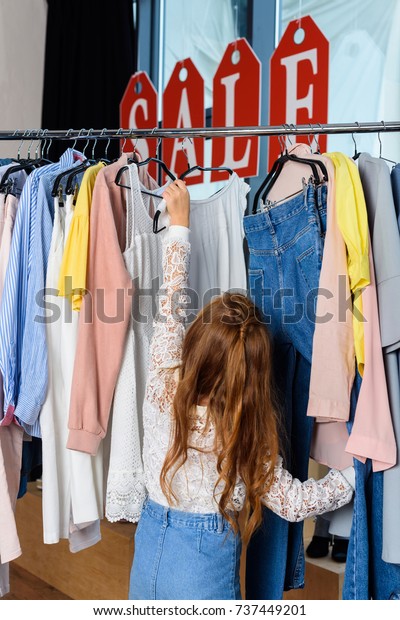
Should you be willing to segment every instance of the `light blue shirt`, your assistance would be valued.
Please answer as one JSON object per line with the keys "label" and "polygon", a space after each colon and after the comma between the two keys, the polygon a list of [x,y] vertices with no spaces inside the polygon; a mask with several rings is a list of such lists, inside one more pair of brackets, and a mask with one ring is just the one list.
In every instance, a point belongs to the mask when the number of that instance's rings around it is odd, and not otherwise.
{"label": "light blue shirt", "polygon": [[48,376],[45,323],[37,321],[40,309],[36,301],[37,292],[44,291],[54,214],[52,190],[55,179],[60,172],[80,163],[82,155],[68,148],[57,163],[35,169],[28,178],[22,191],[15,222],[8,265],[0,309],[0,369],[3,375],[4,397],[4,412],[8,417],[13,411],[28,434],[40,437],[40,430],[38,418],[46,393]]}

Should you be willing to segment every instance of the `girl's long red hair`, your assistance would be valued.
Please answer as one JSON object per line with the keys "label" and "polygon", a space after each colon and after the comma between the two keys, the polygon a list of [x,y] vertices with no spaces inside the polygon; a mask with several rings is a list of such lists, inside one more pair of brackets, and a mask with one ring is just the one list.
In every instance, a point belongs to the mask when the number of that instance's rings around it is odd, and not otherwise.
{"label": "girl's long red hair", "polygon": [[237,514],[232,512],[231,498],[239,476],[246,486],[245,514],[243,540],[247,542],[262,520],[262,497],[271,485],[279,448],[277,416],[273,395],[271,376],[272,354],[269,334],[254,304],[244,295],[233,293],[225,293],[206,306],[196,318],[185,336],[180,369],[180,378],[174,400],[174,421],[170,447],[162,469],[160,482],[164,493],[171,503],[175,498],[173,490],[173,478],[178,469],[185,463],[191,443],[189,424],[189,413],[204,399],[208,400],[207,414],[208,420],[215,428],[215,452],[217,456],[218,486],[224,490],[216,496],[221,514],[232,524],[234,530],[238,531]]}

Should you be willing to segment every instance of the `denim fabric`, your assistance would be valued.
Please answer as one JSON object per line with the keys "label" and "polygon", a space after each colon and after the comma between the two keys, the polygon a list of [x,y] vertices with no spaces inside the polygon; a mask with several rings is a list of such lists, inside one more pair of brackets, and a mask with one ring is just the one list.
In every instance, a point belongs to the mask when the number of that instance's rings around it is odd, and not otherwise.
{"label": "denim fabric", "polygon": [[[342,595],[344,600],[367,600],[371,599],[380,600],[400,600],[400,565],[385,563],[382,558],[383,518],[383,484],[384,478],[382,472],[373,473],[370,458],[364,464],[354,458],[356,478],[356,486],[354,498],[354,513],[346,564],[346,569]],[[361,384],[360,377],[357,372],[353,388],[352,397]],[[351,433],[352,421],[347,425]],[[353,401],[351,411],[355,410]]]}
{"label": "denim fabric", "polygon": [[188,513],[165,507],[148,499],[144,505],[135,536],[135,550],[130,579],[129,600],[241,600],[239,573],[241,547],[240,536],[234,534],[230,525],[219,513],[209,514]]}
{"label": "denim fabric", "polygon": [[[316,302],[326,226],[326,204],[327,190],[325,185],[316,189],[309,184],[302,194],[254,215],[244,217],[244,227],[249,249],[249,284],[250,296],[262,312],[263,319],[269,328],[274,340],[274,367],[278,392],[281,397],[285,438],[282,443],[286,466],[294,476],[303,481],[308,477],[308,462],[313,423],[313,419],[306,416],[307,411]],[[303,523],[290,524],[264,508],[263,525],[253,537],[247,552],[246,581],[246,597],[251,600],[281,599],[284,589],[304,587],[304,568]]]}

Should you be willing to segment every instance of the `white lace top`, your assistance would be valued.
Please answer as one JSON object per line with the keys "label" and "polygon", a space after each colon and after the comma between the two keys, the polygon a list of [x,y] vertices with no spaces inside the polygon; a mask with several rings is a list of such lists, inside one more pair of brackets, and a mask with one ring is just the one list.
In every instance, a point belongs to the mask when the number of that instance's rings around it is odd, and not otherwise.
{"label": "white lace top", "polygon": [[[143,454],[146,485],[150,499],[168,507],[168,502],[160,487],[160,474],[169,445],[173,411],[172,406],[179,376],[176,367],[180,364],[182,343],[185,333],[185,289],[188,285],[188,277],[190,253],[189,230],[180,226],[171,226],[163,238],[163,267],[164,281],[159,294],[159,309],[155,321],[150,353],[150,368],[143,411],[144,421],[144,439]],[[318,481],[310,479],[302,483],[285,470],[280,456],[275,468],[274,482],[263,498],[265,503],[273,512],[290,521],[300,521],[307,517],[320,514],[341,507],[350,501],[353,494],[353,487],[339,471],[331,470],[326,477]],[[214,430],[212,426],[205,428],[206,407],[198,406],[191,419],[192,432],[187,460],[174,477],[173,488],[179,502],[172,507],[186,512],[205,513],[218,512],[218,488],[215,494],[215,487],[218,477],[216,465],[217,456],[212,452],[214,444]],[[242,481],[238,480],[231,502],[232,509],[240,511],[243,506],[246,490]],[[195,447],[210,449],[205,452],[199,451]]]}

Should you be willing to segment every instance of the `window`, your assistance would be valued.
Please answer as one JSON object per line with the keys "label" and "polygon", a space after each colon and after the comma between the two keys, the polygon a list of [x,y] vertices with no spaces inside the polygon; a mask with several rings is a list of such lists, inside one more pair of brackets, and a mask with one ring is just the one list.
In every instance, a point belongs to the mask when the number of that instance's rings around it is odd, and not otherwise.
{"label": "window", "polygon": [[[341,122],[396,120],[400,119],[400,39],[398,35],[400,27],[400,0],[387,0],[383,3],[372,0],[338,0],[334,2],[327,0],[282,0],[281,35],[289,21],[298,18],[300,6],[303,15],[310,14],[330,42],[330,62],[328,119],[330,123]],[[399,161],[400,157],[400,147],[398,136],[394,133],[385,135],[382,131],[382,156]],[[350,135],[328,135],[328,150],[340,150],[349,154],[354,153],[354,144]],[[368,151],[372,154],[379,155],[379,144],[377,134],[356,134],[355,138],[358,151]]]}
{"label": "window", "polygon": [[249,0],[190,0],[165,0],[165,25],[163,37],[163,45],[161,69],[162,75],[162,90],[166,86],[176,62],[187,57],[191,58],[205,81],[205,108],[210,108],[212,104],[212,82],[213,76],[222,58],[223,53],[228,43],[241,36],[248,37],[247,21]]}

